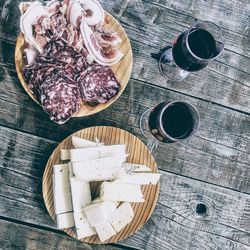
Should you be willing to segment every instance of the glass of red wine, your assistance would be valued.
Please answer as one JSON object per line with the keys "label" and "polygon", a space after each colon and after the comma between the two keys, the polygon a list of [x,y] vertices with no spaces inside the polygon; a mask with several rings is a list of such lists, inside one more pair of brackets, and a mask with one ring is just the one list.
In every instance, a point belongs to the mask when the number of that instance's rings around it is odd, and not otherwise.
{"label": "glass of red wine", "polygon": [[181,142],[190,138],[196,133],[199,127],[200,121],[200,117],[197,109],[190,103],[181,99],[176,101],[168,102],[164,102],[160,103],[154,107],[150,108],[143,113],[140,119],[140,127],[142,134],[146,137],[147,141],[147,145],[152,152],[157,147],[159,142],[162,143],[168,143]]}
{"label": "glass of red wine", "polygon": [[220,55],[224,48],[224,38],[222,30],[215,24],[211,22],[205,21],[195,23],[187,30],[178,37],[174,42],[173,46],[164,51],[160,58],[159,62],[159,66],[161,73],[169,79],[175,81],[181,81],[188,76],[189,72],[197,71],[202,69],[208,65],[209,61],[214,59]]}

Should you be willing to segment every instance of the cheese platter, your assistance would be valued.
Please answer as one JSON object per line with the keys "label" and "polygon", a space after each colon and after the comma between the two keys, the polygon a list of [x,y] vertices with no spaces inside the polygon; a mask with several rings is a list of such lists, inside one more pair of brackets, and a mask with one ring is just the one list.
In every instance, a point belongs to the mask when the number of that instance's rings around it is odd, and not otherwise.
{"label": "cheese platter", "polygon": [[[84,242],[98,244],[115,243],[128,237],[141,228],[150,217],[156,205],[159,193],[159,183],[160,175],[157,171],[157,166],[155,161],[149,150],[138,138],[127,132],[121,129],[107,126],[98,126],[81,130],[68,137],[59,144],[50,157],[47,163],[43,177],[43,196],[46,207],[50,216],[56,223],[58,229],[64,230],[67,234]],[[62,157],[61,150],[65,150],[69,151],[69,158],[62,161]],[[76,139],[78,142],[77,146],[75,143]],[[94,167],[94,171],[90,170]]]}

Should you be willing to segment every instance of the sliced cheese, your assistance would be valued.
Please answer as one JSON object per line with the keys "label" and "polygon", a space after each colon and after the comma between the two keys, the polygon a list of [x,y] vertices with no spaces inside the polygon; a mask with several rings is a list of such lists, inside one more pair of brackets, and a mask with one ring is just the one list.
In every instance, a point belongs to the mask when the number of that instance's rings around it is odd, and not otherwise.
{"label": "sliced cheese", "polygon": [[70,182],[72,197],[73,209],[74,213],[77,213],[81,212],[83,208],[91,203],[91,195],[90,186],[89,182],[84,181],[76,179],[77,178],[72,177],[71,179],[70,177]]}
{"label": "sliced cheese", "polygon": [[70,158],[69,150],[67,149],[61,149],[60,159],[63,160],[69,160]]}
{"label": "sliced cheese", "polygon": [[96,232],[95,228],[91,226],[88,220],[83,212],[79,213],[74,213],[74,217],[75,225],[77,233],[77,238],[80,239],[91,236],[95,234],[96,234]]}
{"label": "sliced cheese", "polygon": [[[76,136],[72,136],[72,143],[75,149],[76,148],[89,148],[98,146],[102,146],[105,144],[101,143],[93,142]],[[61,149],[61,154],[60,159],[63,160],[69,160],[70,158],[70,154],[69,149]]]}
{"label": "sliced cheese", "polygon": [[71,212],[73,209],[71,198],[70,184],[69,179],[69,165],[67,164],[60,164],[58,165],[54,165],[53,168],[53,194],[54,204],[55,214],[59,214],[69,212]]}
{"label": "sliced cheese", "polygon": [[120,155],[124,155],[126,154],[125,149],[125,145],[112,145],[110,146],[103,146],[90,148],[72,149],[70,151],[70,156],[71,162],[83,161],[90,160],[98,158],[102,158],[111,156]]}
{"label": "sliced cheese", "polygon": [[131,222],[134,216],[134,212],[132,207],[130,203],[128,202],[124,202],[111,214],[110,221],[111,224],[117,232],[118,232],[124,228],[125,226]]}
{"label": "sliced cheese", "polygon": [[119,177],[122,177],[124,173],[122,169],[117,168],[105,169],[87,169],[85,170],[81,168],[77,168],[77,169],[73,167],[73,171],[76,178],[86,181],[90,182],[91,181],[97,181],[114,180]]}
{"label": "sliced cheese", "polygon": [[93,170],[107,169],[114,168],[121,168],[123,163],[126,161],[127,155],[123,154],[125,155],[113,156],[89,160],[74,162],[73,161],[72,165],[75,171],[80,170],[92,169]]}
{"label": "sliced cheese", "polygon": [[76,136],[72,136],[72,143],[75,149],[76,148],[85,148],[99,146],[104,145],[103,143],[99,143],[84,139]]}
{"label": "sliced cheese", "polygon": [[160,177],[161,174],[153,173],[130,173],[132,174],[127,174],[122,176],[122,177],[115,180],[116,183],[124,183],[131,184],[148,185],[150,184],[155,185],[159,181]]}
{"label": "sliced cheese", "polygon": [[58,214],[56,217],[57,223],[57,228],[60,229],[69,228],[74,226],[75,225],[74,221],[73,212],[69,212],[69,213]]}
{"label": "sliced cheese", "polygon": [[101,184],[100,191],[100,197],[104,200],[122,201],[135,202],[144,202],[144,198],[142,193],[141,190],[140,185],[132,184],[128,184],[112,182],[104,182]]}
{"label": "sliced cheese", "polygon": [[[96,203],[103,202],[105,201],[101,199],[103,198],[101,198],[100,196],[92,200],[92,203]],[[114,204],[115,207],[118,207],[120,203],[121,202],[115,201],[106,201],[104,202],[111,202],[109,203]]]}
{"label": "sliced cheese", "polygon": [[101,224],[102,224],[108,221],[112,212],[115,211],[116,207],[115,205],[111,207],[111,206],[110,202],[109,204],[104,202],[97,202],[99,203],[94,203],[83,208],[83,210],[90,224],[95,227],[96,225]]}
{"label": "sliced cheese", "polygon": [[144,165],[129,163],[123,163],[122,167],[125,168],[126,171],[129,172],[151,172],[151,170],[148,166]]}
{"label": "sliced cheese", "polygon": [[71,177],[70,179],[70,183],[72,196],[72,200],[74,213],[74,217],[75,225],[77,233],[77,237],[80,239],[86,237],[96,234],[96,233],[95,229],[91,226],[82,210],[84,207],[91,203],[91,197],[90,184],[87,182]]}
{"label": "sliced cheese", "polygon": [[96,225],[95,228],[96,231],[102,243],[103,242],[105,241],[116,234],[116,232],[114,228],[112,226],[110,222],[104,222],[106,223],[101,223]]}

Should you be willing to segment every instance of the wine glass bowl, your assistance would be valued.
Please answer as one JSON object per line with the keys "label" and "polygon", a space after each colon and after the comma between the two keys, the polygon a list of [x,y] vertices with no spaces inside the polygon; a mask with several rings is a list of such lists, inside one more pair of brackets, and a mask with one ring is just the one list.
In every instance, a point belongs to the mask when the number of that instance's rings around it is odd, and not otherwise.
{"label": "wine glass bowl", "polygon": [[225,42],[223,33],[221,29],[215,24],[211,22],[205,21],[194,23],[191,27],[180,35],[175,41],[172,47],[166,50],[161,56],[159,62],[159,67],[162,74],[171,80],[176,81],[181,81],[187,77],[190,72],[197,71],[202,69],[207,66],[210,61],[218,57],[223,51]]}

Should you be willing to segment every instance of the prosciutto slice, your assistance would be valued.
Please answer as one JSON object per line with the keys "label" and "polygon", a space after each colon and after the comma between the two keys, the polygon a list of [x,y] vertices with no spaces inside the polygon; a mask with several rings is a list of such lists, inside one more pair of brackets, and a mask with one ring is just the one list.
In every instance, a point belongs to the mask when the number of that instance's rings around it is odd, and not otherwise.
{"label": "prosciutto slice", "polygon": [[96,62],[102,65],[112,66],[113,65],[120,61],[123,56],[123,54],[114,48],[111,48],[111,50],[104,50],[100,45],[94,33],[91,29],[86,23],[87,22],[83,21],[81,23],[81,27],[80,27],[84,42],[87,49],[90,54],[90,55],[94,57]]}

